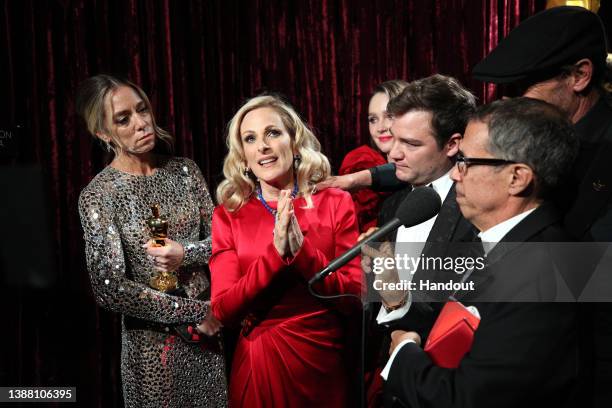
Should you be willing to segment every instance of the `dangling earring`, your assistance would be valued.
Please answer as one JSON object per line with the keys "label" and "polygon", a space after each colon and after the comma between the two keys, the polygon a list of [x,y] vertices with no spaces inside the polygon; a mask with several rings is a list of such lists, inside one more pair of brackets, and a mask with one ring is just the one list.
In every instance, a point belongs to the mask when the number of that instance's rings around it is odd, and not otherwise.
{"label": "dangling earring", "polygon": [[301,156],[299,154],[295,154],[293,158],[293,165],[294,169],[298,169],[297,168],[301,162]]}
{"label": "dangling earring", "polygon": [[110,144],[109,142],[105,142],[106,148],[108,152],[111,152],[112,149]]}
{"label": "dangling earring", "polygon": [[244,176],[248,178],[250,178],[250,173],[251,171],[249,167],[247,166],[246,166],[243,171]]}

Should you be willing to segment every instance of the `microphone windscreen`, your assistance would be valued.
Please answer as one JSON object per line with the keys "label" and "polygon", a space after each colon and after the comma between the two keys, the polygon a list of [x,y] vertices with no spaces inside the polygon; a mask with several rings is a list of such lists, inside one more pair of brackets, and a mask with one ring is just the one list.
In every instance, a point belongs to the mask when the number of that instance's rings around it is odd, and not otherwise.
{"label": "microphone windscreen", "polygon": [[427,187],[418,187],[411,191],[400,205],[396,213],[396,218],[398,218],[405,227],[410,227],[426,221],[435,216],[440,210],[442,204],[440,197],[433,188]]}

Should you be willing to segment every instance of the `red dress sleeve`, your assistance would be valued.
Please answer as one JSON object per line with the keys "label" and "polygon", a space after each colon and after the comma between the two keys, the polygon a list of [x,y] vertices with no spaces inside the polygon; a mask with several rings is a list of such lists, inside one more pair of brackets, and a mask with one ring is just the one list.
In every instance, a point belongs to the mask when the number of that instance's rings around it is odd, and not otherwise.
{"label": "red dress sleeve", "polygon": [[246,271],[242,273],[234,243],[230,216],[224,207],[220,206],[215,209],[212,221],[212,253],[209,263],[211,271],[211,292],[212,309],[215,317],[224,324],[229,325],[241,319],[247,311],[248,306],[258,293],[269,285],[272,280],[286,265],[274,247],[272,241],[268,244],[265,252],[268,256],[261,256],[251,263]]}
{"label": "red dress sleeve", "polygon": [[[360,232],[365,232],[371,227],[376,226],[377,222],[378,213],[383,200],[389,194],[382,192],[376,192],[370,189],[362,189],[351,194],[355,204],[359,228]],[[339,170],[339,175],[344,175],[353,173],[381,165],[386,163],[384,157],[378,152],[366,145],[353,150],[346,155]]]}

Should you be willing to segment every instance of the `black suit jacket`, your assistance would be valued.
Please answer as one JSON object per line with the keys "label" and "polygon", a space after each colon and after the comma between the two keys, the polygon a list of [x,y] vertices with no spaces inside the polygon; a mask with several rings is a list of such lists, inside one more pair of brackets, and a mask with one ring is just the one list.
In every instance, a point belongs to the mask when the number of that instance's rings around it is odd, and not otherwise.
{"label": "black suit jacket", "polygon": [[[581,241],[612,241],[612,110],[605,98],[600,98],[599,102],[574,126],[582,144],[574,167],[572,181],[578,187],[567,186],[560,192],[558,201],[565,202],[569,209],[565,216],[564,225],[571,234]],[[591,334],[587,341],[596,354],[593,370],[595,374],[594,383],[594,407],[612,407],[612,353],[610,345],[612,344],[612,303],[586,303],[581,305],[583,320],[586,326],[585,331]]]}
{"label": "black suit jacket", "polygon": [[[465,305],[474,304],[481,314],[481,323],[475,334],[472,347],[457,369],[446,369],[435,366],[422,348],[414,344],[407,344],[401,348],[392,365],[385,390],[390,400],[398,406],[419,407],[565,407],[582,406],[584,395],[580,395],[582,384],[583,357],[578,342],[577,308],[574,303],[473,303],[461,298]],[[547,205],[542,205],[529,215],[505,236],[501,242],[558,242],[570,239],[560,227],[560,216]],[[530,259],[517,259],[509,249],[514,246],[497,245],[489,254],[488,258],[495,264],[507,263],[518,269],[521,262],[530,263]],[[531,270],[538,270],[537,265],[530,265]]]}
{"label": "black suit jacket", "polygon": [[[473,225],[463,217],[457,204],[454,184],[449,191],[441,207],[440,211],[428,236],[423,252],[424,256],[432,256],[434,251],[436,255],[442,255],[445,251],[445,244],[461,241],[470,241],[476,236],[477,231]],[[418,329],[422,332],[428,332],[436,318],[439,308],[435,304],[415,303],[409,312],[401,319],[389,323],[378,329],[388,333],[392,330],[406,328]],[[411,187],[395,193],[384,202],[379,219],[379,225],[383,225],[394,217],[398,207],[410,195]],[[381,306],[377,304],[372,309],[375,318]],[[417,271],[414,278],[416,280],[420,279],[422,271]],[[388,237],[391,242],[395,242],[396,235]],[[386,349],[382,353],[386,356]],[[384,342],[383,349],[387,346]]]}
{"label": "black suit jacket", "polygon": [[[427,241],[442,243],[469,239],[475,235],[475,229],[462,215],[456,200],[456,193],[454,183],[443,203],[437,218],[428,237]],[[378,224],[383,225],[394,217],[399,206],[408,196],[413,189],[409,186],[401,190],[396,192],[385,200],[381,209]],[[390,240],[395,241],[395,234]]]}
{"label": "black suit jacket", "polygon": [[582,241],[612,241],[612,160],[612,110],[603,97],[598,102],[575,126],[576,131],[581,143],[580,150],[573,169],[571,181],[575,186],[565,186],[557,200],[568,209],[564,222],[566,229],[574,236]]}
{"label": "black suit jacket", "polygon": [[[368,335],[364,340],[364,358],[366,371],[374,371],[375,367],[383,367],[387,360],[390,341],[389,332],[398,329],[417,329],[426,336],[434,322],[441,305],[420,303],[414,305],[403,318],[381,325],[375,321],[381,307],[381,303],[368,303],[364,308],[365,318],[368,323]],[[454,184],[442,205],[440,211],[427,239],[428,243],[437,243],[436,250],[440,250],[440,244],[458,241],[471,240],[477,232],[474,226],[463,217],[456,201],[456,194]],[[378,224],[383,225],[394,217],[399,206],[409,195],[412,189],[409,185],[402,190],[396,192],[386,199],[381,209]],[[394,232],[387,240],[394,242],[396,237]],[[424,253],[428,252],[429,248],[425,246]],[[372,288],[372,282],[369,282],[369,287]]]}

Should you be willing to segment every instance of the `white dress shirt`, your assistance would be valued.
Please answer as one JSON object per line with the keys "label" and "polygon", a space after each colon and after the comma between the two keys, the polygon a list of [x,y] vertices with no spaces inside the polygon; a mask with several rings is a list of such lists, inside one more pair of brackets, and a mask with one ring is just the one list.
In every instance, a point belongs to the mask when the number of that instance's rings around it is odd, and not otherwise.
{"label": "white dress shirt", "polygon": [[[420,224],[407,228],[403,226],[399,226],[396,236],[396,242],[407,242],[421,244],[423,247],[437,218],[437,215]],[[378,324],[381,324],[396,320],[404,316],[410,308],[411,302],[410,294],[408,294],[408,298],[405,305],[393,311],[388,312],[381,306],[377,319]],[[438,193],[443,203],[454,183],[450,176],[450,172],[431,182],[431,187]],[[411,271],[402,269],[398,271],[399,280],[411,281],[413,276]]]}
{"label": "white dress shirt", "polygon": [[484,250],[486,256],[495,247],[498,242],[502,240],[504,236],[525,218],[536,209],[534,208],[519,214],[496,225],[485,231],[479,233],[478,236],[482,241]]}

